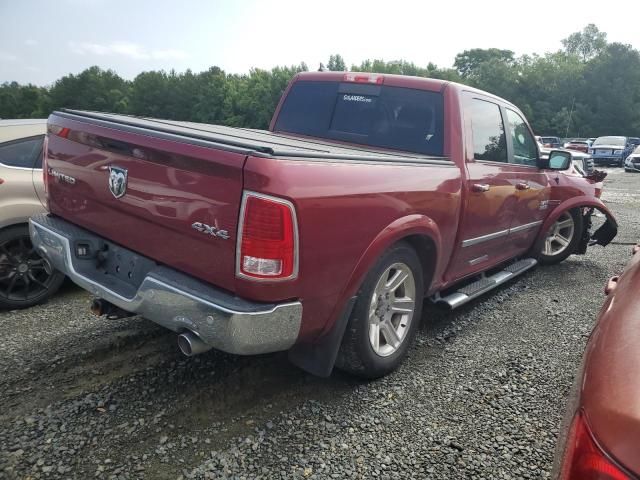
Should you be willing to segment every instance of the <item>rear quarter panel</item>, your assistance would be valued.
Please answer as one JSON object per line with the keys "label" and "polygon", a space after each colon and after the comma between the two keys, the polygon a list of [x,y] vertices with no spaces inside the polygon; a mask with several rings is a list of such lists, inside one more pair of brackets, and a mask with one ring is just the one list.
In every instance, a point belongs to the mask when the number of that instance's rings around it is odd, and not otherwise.
{"label": "rear quarter panel", "polygon": [[287,295],[302,298],[304,307],[303,339],[323,331],[329,318],[335,317],[335,309],[342,307],[345,298],[355,293],[363,277],[385,247],[407,235],[421,233],[437,237],[440,245],[438,270],[441,272],[450,256],[457,230],[461,197],[460,169],[453,163],[449,166],[429,165],[424,164],[278,159],[249,157],[245,167],[245,189],[283,197],[293,202],[297,212],[300,234],[300,273],[298,279],[288,285],[262,284],[237,280],[236,293],[249,298],[264,299]]}

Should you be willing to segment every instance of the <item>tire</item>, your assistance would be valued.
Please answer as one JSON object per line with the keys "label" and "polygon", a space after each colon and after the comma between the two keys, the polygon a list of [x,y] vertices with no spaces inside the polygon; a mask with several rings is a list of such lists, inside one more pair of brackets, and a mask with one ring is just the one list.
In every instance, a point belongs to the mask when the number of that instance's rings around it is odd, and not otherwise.
{"label": "tire", "polygon": [[28,226],[20,225],[6,228],[0,232],[0,308],[7,309],[26,308],[43,302],[58,290],[66,277],[62,273],[51,269],[50,265],[34,251],[29,236]]}
{"label": "tire", "polygon": [[[544,236],[544,240],[539,248],[536,256],[539,262],[544,265],[550,265],[560,263],[573,253],[574,253],[581,238],[583,229],[583,219],[579,209],[573,209],[562,213],[558,219],[549,229]],[[573,229],[569,236],[569,220],[571,220]],[[554,239],[550,240],[551,236]]]}
{"label": "tire", "polygon": [[[339,369],[360,377],[372,379],[381,377],[395,370],[403,361],[414,339],[421,317],[424,291],[422,265],[414,249],[402,241],[384,253],[367,275],[358,293],[358,297],[347,326],[338,355],[336,365]],[[408,276],[394,289],[391,280],[399,280],[404,275]],[[392,304],[404,310],[393,313]],[[395,336],[390,332],[391,327],[396,332]]]}

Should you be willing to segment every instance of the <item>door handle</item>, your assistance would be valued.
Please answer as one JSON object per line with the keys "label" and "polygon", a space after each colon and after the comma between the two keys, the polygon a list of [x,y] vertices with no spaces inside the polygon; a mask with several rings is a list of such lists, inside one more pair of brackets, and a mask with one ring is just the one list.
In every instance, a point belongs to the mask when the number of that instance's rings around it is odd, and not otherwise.
{"label": "door handle", "polygon": [[472,191],[477,192],[485,192],[489,191],[490,187],[490,185],[488,184],[473,184],[472,187]]}
{"label": "door handle", "polygon": [[530,189],[530,185],[528,183],[524,182],[520,182],[516,184],[516,189],[521,190],[526,190]]}

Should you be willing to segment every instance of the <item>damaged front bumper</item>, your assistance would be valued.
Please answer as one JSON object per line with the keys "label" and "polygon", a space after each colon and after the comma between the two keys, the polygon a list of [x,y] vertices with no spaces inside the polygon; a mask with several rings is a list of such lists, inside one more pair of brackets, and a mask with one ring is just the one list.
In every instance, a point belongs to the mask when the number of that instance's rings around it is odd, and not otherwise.
{"label": "damaged front bumper", "polygon": [[592,219],[594,208],[585,208],[583,214],[584,227],[582,237],[575,253],[580,254],[584,254],[589,246],[597,245],[606,246],[616,237],[618,230],[618,225],[616,219],[608,211],[601,209],[597,209],[606,216],[606,220],[595,232],[591,233]]}

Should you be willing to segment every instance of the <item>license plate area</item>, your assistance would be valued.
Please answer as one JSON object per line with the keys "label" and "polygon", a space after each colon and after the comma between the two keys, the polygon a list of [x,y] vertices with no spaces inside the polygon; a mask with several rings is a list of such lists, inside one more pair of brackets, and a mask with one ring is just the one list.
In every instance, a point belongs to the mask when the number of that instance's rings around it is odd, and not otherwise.
{"label": "license plate area", "polygon": [[128,297],[135,293],[148,273],[157,266],[156,262],[120,246],[102,239],[87,237],[89,238],[77,239],[73,242],[72,251],[74,267],[78,272],[98,283]]}
{"label": "license plate area", "polygon": [[101,262],[97,262],[97,266],[104,274],[113,276],[133,286],[139,286],[149,271],[156,263],[124,248],[111,244],[105,242],[102,252],[100,252]]}

